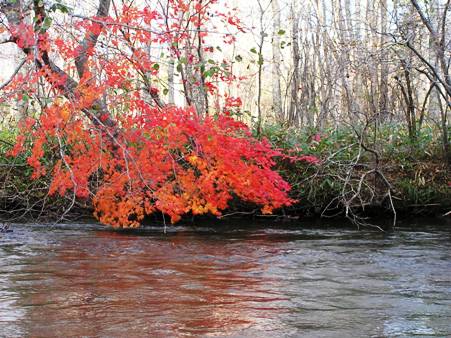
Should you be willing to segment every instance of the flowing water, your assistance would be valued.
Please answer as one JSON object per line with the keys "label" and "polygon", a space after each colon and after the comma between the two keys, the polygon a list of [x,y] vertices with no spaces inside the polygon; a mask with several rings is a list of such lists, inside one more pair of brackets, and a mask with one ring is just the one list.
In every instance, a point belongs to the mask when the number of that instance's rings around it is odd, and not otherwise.
{"label": "flowing water", "polygon": [[209,336],[220,335],[239,337],[286,337],[451,336],[451,224],[434,224],[432,219],[427,226],[399,228],[390,233],[298,225],[219,225],[169,228],[165,235],[159,227],[137,232],[114,232],[99,226],[83,224],[52,227],[39,225],[13,225],[13,232],[0,234],[0,337],[81,337]]}

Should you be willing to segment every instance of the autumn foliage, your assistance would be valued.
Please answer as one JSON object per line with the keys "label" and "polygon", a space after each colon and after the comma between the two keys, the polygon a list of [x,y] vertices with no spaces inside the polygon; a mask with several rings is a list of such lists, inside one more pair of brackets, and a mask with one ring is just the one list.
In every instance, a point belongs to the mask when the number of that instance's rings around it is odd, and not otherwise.
{"label": "autumn foliage", "polygon": [[[38,178],[51,171],[52,179],[49,194],[65,195],[71,192],[79,198],[92,198],[96,217],[103,223],[121,227],[137,227],[145,216],[158,211],[170,216],[172,222],[176,222],[185,214],[190,213],[196,215],[208,213],[219,216],[234,196],[261,205],[263,213],[270,213],[275,209],[294,202],[287,196],[289,185],[272,169],[275,157],[283,155],[278,151],[272,149],[267,142],[254,139],[245,125],[225,115],[201,118],[190,108],[186,109],[171,107],[161,110],[151,107],[138,99],[132,102],[133,108],[139,110],[140,114],[125,114],[120,119],[120,136],[112,143],[105,132],[88,125],[76,114],[68,115],[66,104],[50,106],[37,120],[28,119],[22,127],[22,133],[10,155],[17,156],[29,144],[33,150],[27,160],[29,165],[33,167],[33,178]],[[45,165],[42,160],[46,153],[62,154],[52,165]]]}

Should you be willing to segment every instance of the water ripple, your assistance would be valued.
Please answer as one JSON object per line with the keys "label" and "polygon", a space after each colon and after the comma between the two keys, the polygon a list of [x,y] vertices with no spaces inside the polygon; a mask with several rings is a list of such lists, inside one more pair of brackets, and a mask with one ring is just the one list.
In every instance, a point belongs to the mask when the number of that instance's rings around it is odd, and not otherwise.
{"label": "water ripple", "polygon": [[388,234],[331,229],[312,229],[289,226],[273,227],[177,227],[164,234],[159,227],[133,232],[115,232],[93,225],[55,226],[13,225],[14,232],[0,236],[0,336],[14,337],[33,336],[186,336],[221,335],[241,337],[268,336],[451,336],[451,228],[430,227],[420,232],[407,229]]}

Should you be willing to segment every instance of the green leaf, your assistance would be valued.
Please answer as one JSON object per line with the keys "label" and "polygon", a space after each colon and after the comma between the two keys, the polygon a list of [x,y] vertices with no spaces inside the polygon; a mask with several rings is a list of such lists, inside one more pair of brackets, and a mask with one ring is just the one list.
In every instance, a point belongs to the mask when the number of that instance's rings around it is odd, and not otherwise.
{"label": "green leaf", "polygon": [[178,63],[180,64],[177,64],[176,70],[180,73],[184,70],[183,69],[182,64]]}
{"label": "green leaf", "polygon": [[169,93],[169,89],[168,88],[164,88],[163,91],[163,95],[167,95]]}
{"label": "green leaf", "polygon": [[67,13],[73,10],[72,9],[72,8],[66,5],[61,3],[61,1],[56,1],[58,2],[54,4],[50,7],[49,11],[54,12],[55,12],[58,10],[63,13]]}
{"label": "green leaf", "polygon": [[48,27],[49,29],[52,23],[52,19],[51,18],[47,16],[44,20],[41,27],[41,30],[44,31],[48,30]]}
{"label": "green leaf", "polygon": [[214,71],[213,73],[212,69],[205,71],[203,74],[205,78],[212,77],[214,75]]}
{"label": "green leaf", "polygon": [[219,70],[219,68],[217,67],[213,67],[208,70],[206,70],[203,74],[205,78],[214,76]]}
{"label": "green leaf", "polygon": [[154,63],[152,66],[153,69],[158,71],[160,69],[160,65],[158,63]]}
{"label": "green leaf", "polygon": [[241,62],[243,59],[241,55],[237,55],[235,58],[235,59],[237,62]]}
{"label": "green leaf", "polygon": [[253,48],[251,48],[250,51],[251,52],[255,54],[257,54],[257,51],[255,47]]}
{"label": "green leaf", "polygon": [[279,35],[283,35],[287,32],[285,30],[281,29],[276,33]]}

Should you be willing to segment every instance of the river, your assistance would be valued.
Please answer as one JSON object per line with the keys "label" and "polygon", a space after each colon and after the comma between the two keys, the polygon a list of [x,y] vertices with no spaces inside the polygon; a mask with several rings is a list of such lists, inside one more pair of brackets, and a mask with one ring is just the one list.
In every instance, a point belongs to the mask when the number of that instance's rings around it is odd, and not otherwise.
{"label": "river", "polygon": [[79,337],[208,336],[222,335],[236,337],[286,337],[451,336],[451,225],[432,220],[420,226],[407,225],[387,233],[349,228],[309,226],[305,224],[254,224],[169,227],[167,233],[156,227],[134,232],[116,232],[97,225],[77,224],[55,226],[14,224],[13,232],[0,234],[0,337]]}

